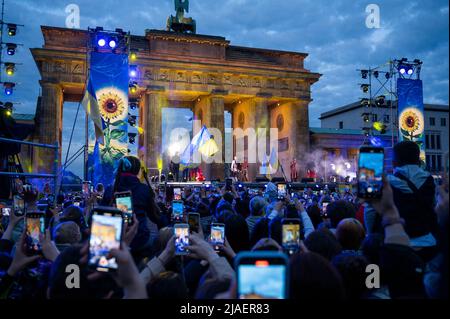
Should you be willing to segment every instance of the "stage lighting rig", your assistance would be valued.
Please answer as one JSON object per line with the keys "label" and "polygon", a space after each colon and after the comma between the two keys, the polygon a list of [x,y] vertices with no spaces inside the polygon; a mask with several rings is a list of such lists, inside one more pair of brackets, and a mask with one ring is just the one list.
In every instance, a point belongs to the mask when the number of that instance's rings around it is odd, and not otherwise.
{"label": "stage lighting rig", "polygon": [[128,118],[128,122],[130,126],[135,127],[137,123],[137,117],[135,115],[131,115],[129,114]]}
{"label": "stage lighting rig", "polygon": [[363,121],[366,123],[368,123],[370,120],[370,113],[366,113],[366,112],[362,114]]}
{"label": "stage lighting rig", "polygon": [[89,31],[91,35],[92,42],[92,46],[96,51],[101,52],[110,52],[117,53],[126,52],[127,46],[126,34],[122,29],[117,29],[114,31],[105,31],[102,27],[98,27],[94,29],[89,28]]}
{"label": "stage lighting rig", "polygon": [[9,96],[13,94],[14,88],[16,84],[12,82],[3,82],[4,90],[5,94]]}
{"label": "stage lighting rig", "polygon": [[373,74],[375,78],[378,78],[379,76],[379,71],[374,71]]}
{"label": "stage lighting rig", "polygon": [[382,106],[386,103],[385,102],[386,97],[383,95],[378,96],[375,100],[375,104],[378,106]]}
{"label": "stage lighting rig", "polygon": [[138,86],[137,82],[133,81],[131,83],[130,81],[129,87],[130,93],[133,94],[137,93],[138,87]]}
{"label": "stage lighting rig", "polygon": [[129,74],[130,78],[136,78],[138,75],[138,69],[137,65],[129,65]]}
{"label": "stage lighting rig", "polygon": [[368,84],[361,84],[361,86],[360,86],[362,91],[365,93],[368,93],[370,85]]}
{"label": "stage lighting rig", "polygon": [[387,130],[387,126],[384,123],[380,122],[374,122],[373,124],[373,128],[379,132],[381,133],[379,134],[385,134]]}
{"label": "stage lighting rig", "polygon": [[7,55],[11,56],[15,55],[17,48],[17,44],[13,43],[5,43],[6,51]]}
{"label": "stage lighting rig", "polygon": [[369,106],[370,102],[368,98],[362,98],[360,102],[361,105],[366,107]]}
{"label": "stage lighting rig", "polygon": [[129,144],[134,145],[136,141],[136,137],[138,135],[135,133],[128,133],[129,143]]}
{"label": "stage lighting rig", "polygon": [[5,71],[8,76],[13,76],[15,73],[15,69],[16,65],[15,63],[7,62],[8,63],[4,63],[5,67]]}
{"label": "stage lighting rig", "polygon": [[137,60],[137,56],[138,50],[134,49],[130,49],[130,53],[129,57],[130,61],[134,62],[135,61]]}
{"label": "stage lighting rig", "polygon": [[139,103],[138,99],[129,99],[129,106],[131,110],[135,110],[135,109],[139,108]]}
{"label": "stage lighting rig", "polygon": [[361,76],[363,79],[367,79],[367,78],[369,71],[367,70],[361,70]]}

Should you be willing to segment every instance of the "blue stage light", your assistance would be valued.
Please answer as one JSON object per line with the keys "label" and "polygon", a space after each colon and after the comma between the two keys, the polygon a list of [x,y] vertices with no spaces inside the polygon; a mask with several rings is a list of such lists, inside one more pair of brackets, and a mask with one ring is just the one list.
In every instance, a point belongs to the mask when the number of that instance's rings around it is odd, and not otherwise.
{"label": "blue stage light", "polygon": [[116,41],[112,39],[112,40],[109,41],[109,47],[113,49],[117,46],[117,42]]}
{"label": "blue stage light", "polygon": [[136,78],[138,74],[138,70],[136,65],[130,65],[129,70],[129,76],[132,78]]}
{"label": "blue stage light", "polygon": [[106,44],[106,40],[102,38],[100,38],[97,43],[99,47],[104,47]]}

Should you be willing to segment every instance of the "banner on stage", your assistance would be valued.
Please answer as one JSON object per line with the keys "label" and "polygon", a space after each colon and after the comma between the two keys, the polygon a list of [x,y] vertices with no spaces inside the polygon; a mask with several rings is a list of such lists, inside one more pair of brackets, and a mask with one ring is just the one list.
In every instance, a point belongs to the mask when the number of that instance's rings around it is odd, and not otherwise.
{"label": "banner on stage", "polygon": [[423,95],[423,88],[421,80],[399,78],[397,81],[398,109],[399,131],[399,141],[412,141],[418,144],[420,151],[420,157],[424,164],[425,162],[425,154],[424,133],[425,129]]}
{"label": "banner on stage", "polygon": [[[114,173],[121,158],[127,154],[128,150],[128,110],[129,106],[128,99],[129,76],[128,71],[128,56],[124,54],[102,53],[92,52],[90,58],[90,71],[88,87],[84,101],[89,101],[89,107],[84,103],[93,122],[90,126],[89,132],[88,177],[94,184],[102,183],[106,186],[111,185],[114,179]],[[96,115],[101,117],[101,120],[103,133],[100,141],[98,132],[99,120]],[[99,110],[92,110],[95,106]],[[95,132],[94,126],[98,130]]]}

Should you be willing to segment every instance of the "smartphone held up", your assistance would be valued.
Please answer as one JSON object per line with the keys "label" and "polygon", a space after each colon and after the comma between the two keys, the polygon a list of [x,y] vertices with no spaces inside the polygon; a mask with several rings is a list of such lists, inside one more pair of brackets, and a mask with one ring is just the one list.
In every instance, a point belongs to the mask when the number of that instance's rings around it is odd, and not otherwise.
{"label": "smartphone held up", "polygon": [[357,181],[358,197],[368,199],[381,198],[383,185],[384,159],[384,149],[379,147],[364,146],[359,149],[358,166]]}

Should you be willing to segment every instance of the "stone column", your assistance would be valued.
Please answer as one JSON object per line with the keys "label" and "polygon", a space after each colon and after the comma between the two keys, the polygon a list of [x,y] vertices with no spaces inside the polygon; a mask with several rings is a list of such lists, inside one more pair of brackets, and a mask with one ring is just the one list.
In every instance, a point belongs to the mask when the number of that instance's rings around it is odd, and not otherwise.
{"label": "stone column", "polygon": [[[206,179],[218,179],[223,180],[225,175],[224,159],[225,149],[225,140],[224,117],[224,100],[223,96],[217,95],[212,95],[204,101],[202,106],[203,118],[202,124],[206,125],[210,132],[215,138],[217,143],[221,149],[221,154],[218,155],[221,159],[221,163],[214,162],[208,165],[202,165],[206,168],[204,172]],[[217,136],[220,134],[222,136]],[[218,130],[215,132],[213,131]]]}
{"label": "stone column", "polygon": [[144,121],[145,125],[144,140],[144,145],[146,146],[145,155],[145,162],[148,168],[155,169],[162,166],[162,108],[166,103],[166,99],[161,92],[148,92],[145,97]]}
{"label": "stone column", "polygon": [[309,153],[310,149],[309,124],[309,115],[308,106],[309,102],[299,100],[294,102],[290,103],[290,115],[292,119],[293,128],[292,126],[289,140],[293,148],[293,152],[292,154],[297,160],[299,168],[299,178],[303,177],[305,173],[305,160],[307,159],[306,155]]}
{"label": "stone column", "polygon": [[[53,144],[58,143],[58,169],[62,165],[61,161],[62,129],[62,118],[63,96],[62,87],[55,83],[41,81],[42,95],[41,93],[40,104],[36,113],[36,136],[35,140],[40,143],[49,144]],[[52,174],[54,169],[55,157],[54,150],[52,149],[34,147],[33,153],[34,171],[40,173]]]}
{"label": "stone column", "polygon": [[[254,129],[257,136],[257,149],[254,151],[257,151],[257,163],[249,165],[249,180],[254,181],[259,174],[259,169],[262,163],[264,156],[264,151],[267,156],[267,160],[270,155],[270,142],[269,138],[270,130],[270,124],[269,117],[268,102],[266,98],[257,97],[253,99],[254,121],[255,125]],[[261,140],[265,140],[265,147],[261,150],[259,147]],[[265,133],[257,129],[266,129]],[[263,157],[263,158],[258,158],[260,153]]]}

